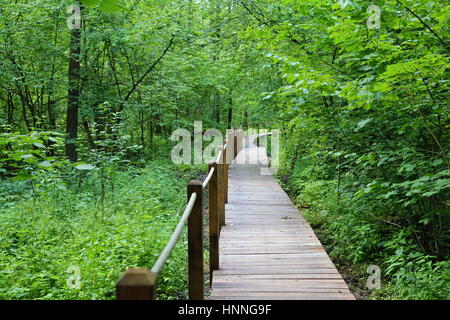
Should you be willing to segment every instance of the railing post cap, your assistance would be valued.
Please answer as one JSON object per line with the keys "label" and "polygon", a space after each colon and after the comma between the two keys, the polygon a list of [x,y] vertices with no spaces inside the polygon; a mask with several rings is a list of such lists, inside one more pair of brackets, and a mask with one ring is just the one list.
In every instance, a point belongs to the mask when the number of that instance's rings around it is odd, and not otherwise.
{"label": "railing post cap", "polygon": [[147,268],[128,268],[122,275],[117,283],[117,287],[132,286],[138,286],[153,285],[156,280],[156,275]]}
{"label": "railing post cap", "polygon": [[202,186],[202,182],[201,182],[198,180],[192,180],[187,184],[190,186],[198,186],[198,185]]}
{"label": "railing post cap", "polygon": [[128,268],[122,275],[116,285],[116,293],[117,299],[122,300],[151,300],[155,298],[155,291],[157,276],[147,268]]}

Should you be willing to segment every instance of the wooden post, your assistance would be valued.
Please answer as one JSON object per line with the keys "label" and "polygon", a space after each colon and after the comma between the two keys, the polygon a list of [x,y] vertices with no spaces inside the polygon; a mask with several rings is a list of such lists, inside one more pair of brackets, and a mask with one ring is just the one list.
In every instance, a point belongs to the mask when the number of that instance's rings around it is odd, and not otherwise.
{"label": "wooden post", "polygon": [[228,164],[229,158],[227,154],[229,152],[230,148],[230,140],[228,135],[226,148],[223,153],[224,157],[224,190],[223,188],[224,196],[224,203],[228,203]]}
{"label": "wooden post", "polygon": [[212,283],[213,271],[219,269],[219,218],[218,185],[217,173],[218,167],[216,163],[210,163],[209,166],[209,171],[214,167],[214,172],[212,177],[209,183],[208,190],[209,202],[208,206],[209,216],[209,242],[210,270],[210,286]]}
{"label": "wooden post", "polygon": [[236,131],[234,135],[233,134],[234,144],[234,159],[236,159],[238,154],[238,135],[237,137],[238,133]]}
{"label": "wooden post", "polygon": [[239,154],[240,150],[241,152],[240,145],[240,130],[237,130],[236,135],[237,154]]}
{"label": "wooden post", "polygon": [[238,132],[237,136],[238,142],[238,154],[242,149],[242,131],[241,128]]}
{"label": "wooden post", "polygon": [[[225,225],[225,221],[224,196],[224,189],[225,185],[224,178],[224,170],[225,165],[223,161],[224,157],[222,156],[222,157],[217,165],[217,175],[218,197],[218,206],[219,224],[220,228]],[[219,152],[222,151],[222,155],[226,152],[225,151],[223,147],[219,147]]]}
{"label": "wooden post", "polygon": [[204,300],[203,258],[203,240],[202,233],[203,226],[202,217],[203,213],[202,202],[202,192],[203,190],[201,181],[193,180],[187,185],[187,191],[188,201],[193,193],[198,194],[188,221],[188,262],[189,300]]}
{"label": "wooden post", "polygon": [[116,285],[116,298],[119,300],[156,300],[156,285],[157,277],[154,273],[149,270],[145,268],[128,268],[122,275]]}

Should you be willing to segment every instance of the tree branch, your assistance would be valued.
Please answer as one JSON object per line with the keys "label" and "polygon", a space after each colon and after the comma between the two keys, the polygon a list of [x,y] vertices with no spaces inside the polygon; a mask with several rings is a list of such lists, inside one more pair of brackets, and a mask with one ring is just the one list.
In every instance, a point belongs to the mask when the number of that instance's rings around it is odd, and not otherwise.
{"label": "tree branch", "polygon": [[146,77],[156,66],[164,57],[168,52],[172,45],[175,38],[175,35],[173,35],[164,51],[161,55],[149,68],[133,86],[130,90],[125,97],[124,101],[128,101],[131,96],[137,88],[139,85]]}
{"label": "tree branch", "polygon": [[400,0],[396,0],[396,1],[399,5],[403,7],[410,13],[415,17],[435,36],[444,46],[447,50],[448,51],[450,51],[450,47],[449,46],[433,29],[419,16],[408,7],[403,4]]}

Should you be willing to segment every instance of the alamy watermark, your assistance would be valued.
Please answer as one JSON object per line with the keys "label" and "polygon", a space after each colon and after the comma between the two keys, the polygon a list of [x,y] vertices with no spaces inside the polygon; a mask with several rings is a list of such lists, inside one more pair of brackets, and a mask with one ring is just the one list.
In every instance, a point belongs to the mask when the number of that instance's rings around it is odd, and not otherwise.
{"label": "alamy watermark", "polygon": [[69,266],[66,271],[69,274],[66,281],[67,287],[70,289],[78,290],[81,289],[81,271],[79,266],[73,265],[75,266]]}
{"label": "alamy watermark", "polygon": [[67,25],[70,30],[74,30],[74,29],[78,30],[81,29],[81,23],[82,25],[81,16],[81,9],[79,6],[75,5],[70,5],[67,10],[67,13],[71,15],[67,18]]}
{"label": "alamy watermark", "polygon": [[381,288],[381,270],[379,266],[375,265],[370,265],[367,269],[367,273],[371,275],[367,278],[367,288],[371,290],[377,290]]}
{"label": "alamy watermark", "polygon": [[[381,9],[379,6],[375,5],[370,5],[367,9],[367,13],[370,14],[370,15],[366,22],[368,29],[380,29],[381,27]],[[352,3],[350,0],[338,0],[338,3],[341,8],[344,9]]]}
{"label": "alamy watermark", "polygon": [[380,7],[376,6],[377,5],[372,5],[368,7],[367,12],[367,13],[371,14],[367,21],[367,25],[368,29],[380,29],[381,27],[381,11]]}
{"label": "alamy watermark", "polygon": [[[234,130],[227,130],[225,136],[219,129],[211,129],[203,130],[203,123],[197,120],[194,124],[193,136],[190,130],[180,128],[174,131],[171,136],[171,140],[179,143],[171,150],[171,157],[174,164],[208,164],[214,162],[223,163],[225,158],[228,165],[234,161],[237,164],[259,164],[262,166],[261,175],[267,175],[276,173],[279,167],[280,134],[280,130],[276,129],[269,130],[265,129],[254,129],[250,128],[246,130],[245,134]],[[246,146],[236,159],[234,154],[236,142],[238,146]],[[226,142],[225,157],[221,149]],[[211,142],[205,147],[203,147],[205,142]],[[218,156],[222,153],[222,157]]]}

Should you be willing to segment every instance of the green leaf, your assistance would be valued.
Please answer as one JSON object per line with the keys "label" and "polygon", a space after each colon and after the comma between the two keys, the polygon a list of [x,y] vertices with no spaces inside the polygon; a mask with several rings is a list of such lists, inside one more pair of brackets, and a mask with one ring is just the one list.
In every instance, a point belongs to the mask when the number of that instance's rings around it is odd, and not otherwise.
{"label": "green leaf", "polygon": [[123,9],[124,7],[122,0],[81,0],[83,4],[90,7],[94,7],[98,5],[101,10],[108,12],[117,12]]}
{"label": "green leaf", "polygon": [[121,1],[115,0],[103,0],[100,5],[99,8],[104,11],[109,12],[117,12],[123,9],[123,5]]}
{"label": "green leaf", "polygon": [[80,164],[75,166],[75,168],[78,170],[91,170],[95,169],[95,167],[89,164]]}
{"label": "green leaf", "polygon": [[374,119],[369,118],[367,119],[366,119],[359,121],[356,128],[355,127],[355,131],[358,131],[364,127]]}
{"label": "green leaf", "polygon": [[21,181],[30,180],[32,177],[32,175],[28,174],[21,174],[17,176],[10,179],[12,181]]}
{"label": "green leaf", "polygon": [[52,167],[53,164],[50,162],[46,160],[44,161],[43,161],[39,163],[38,162],[38,167],[44,168],[48,168]]}
{"label": "green leaf", "polygon": [[34,146],[40,149],[44,149],[46,148],[45,145],[41,144],[43,143],[36,142],[32,144],[34,145]]}
{"label": "green leaf", "polygon": [[101,1],[103,0],[81,0],[81,1],[84,5],[92,7],[96,5]]}

